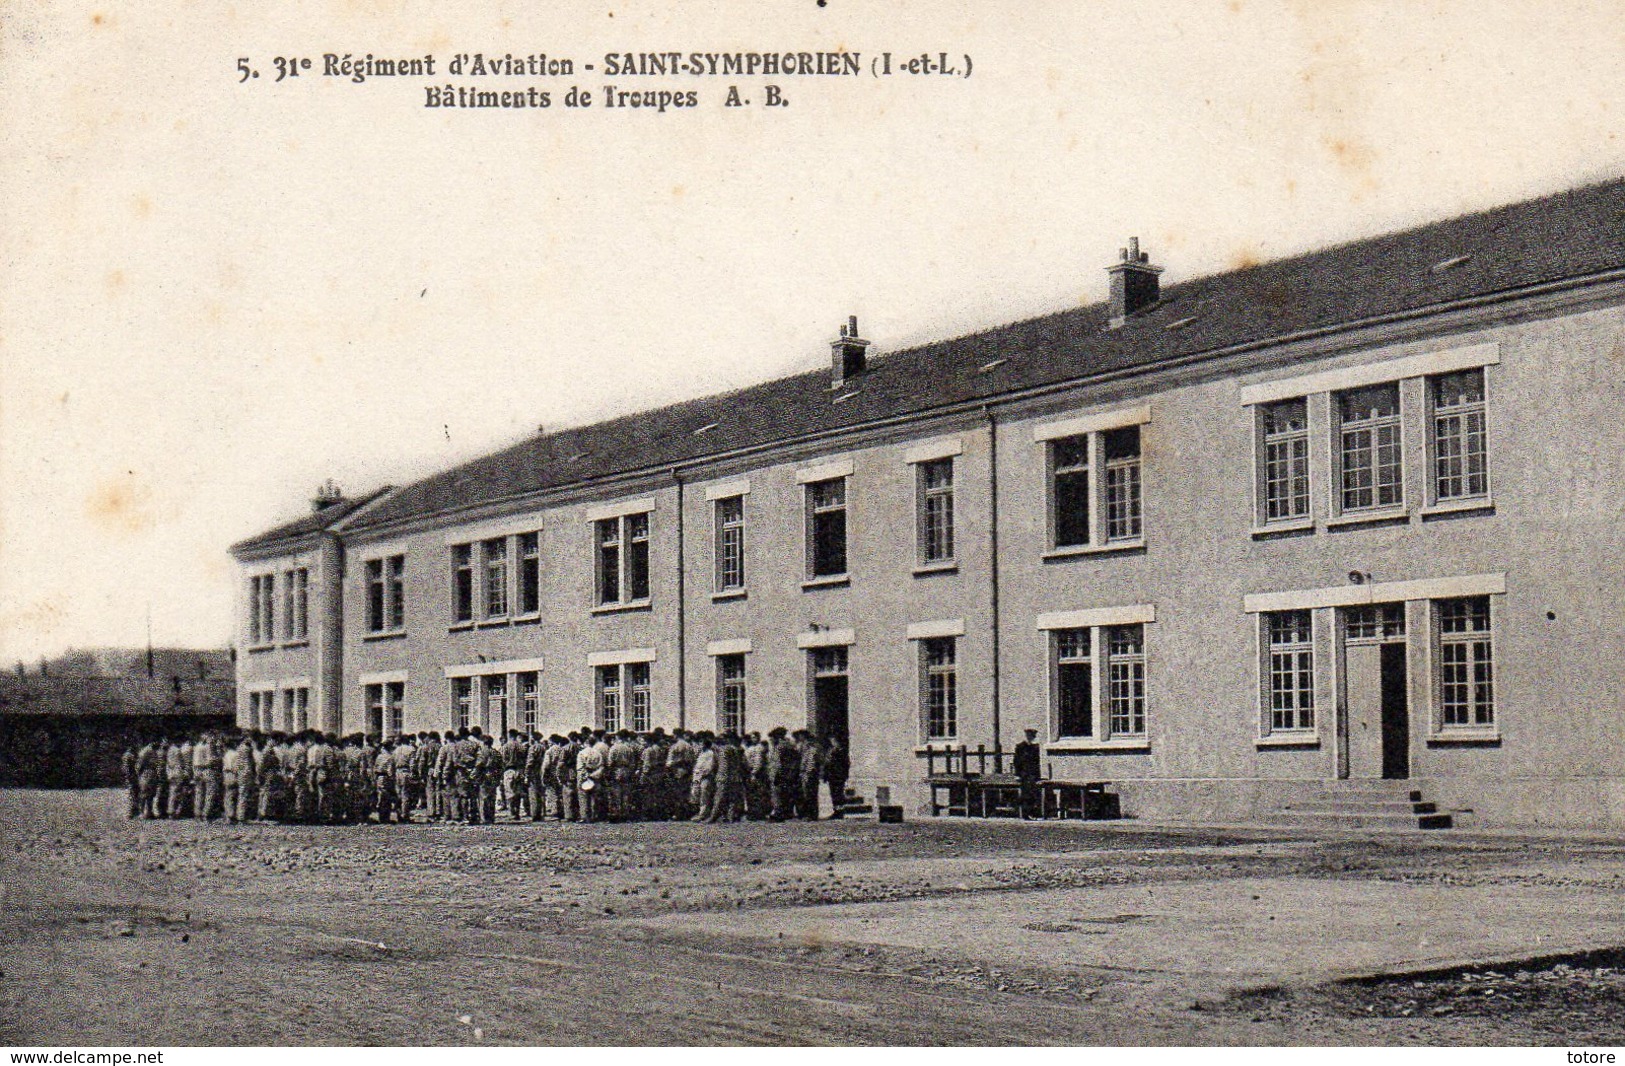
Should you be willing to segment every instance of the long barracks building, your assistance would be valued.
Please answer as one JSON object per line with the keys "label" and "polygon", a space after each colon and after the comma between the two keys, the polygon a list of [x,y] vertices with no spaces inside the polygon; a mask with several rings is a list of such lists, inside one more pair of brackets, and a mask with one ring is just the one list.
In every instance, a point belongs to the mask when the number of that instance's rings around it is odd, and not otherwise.
{"label": "long barracks building", "polygon": [[389,732],[478,724],[490,729],[812,727],[850,736],[854,785],[924,802],[927,749],[959,744],[1004,749],[1035,727],[1054,778],[1112,781],[1127,815],[1223,818],[1259,816],[1337,778],[1412,778],[1446,809],[1471,810],[1485,823],[1625,824],[1625,181],[1618,181],[1170,287],[1136,247],[1109,268],[1109,301],[877,358],[851,320],[823,369],[739,391],[533,438],[417,483],[351,500],[326,492],[311,515],[240,544],[239,720],[247,726]]}

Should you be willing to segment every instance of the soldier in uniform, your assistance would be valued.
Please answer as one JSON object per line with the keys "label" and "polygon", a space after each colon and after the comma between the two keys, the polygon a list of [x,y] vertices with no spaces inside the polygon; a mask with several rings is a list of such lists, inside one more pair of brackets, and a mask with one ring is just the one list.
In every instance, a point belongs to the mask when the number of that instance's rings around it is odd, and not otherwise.
{"label": "soldier in uniform", "polygon": [[286,785],[282,760],[283,750],[281,733],[273,733],[260,739],[256,761],[259,789],[257,816],[263,820],[279,820],[283,817],[286,799]]}
{"label": "soldier in uniform", "polygon": [[543,768],[553,744],[533,731],[527,741],[525,762],[521,772],[531,821],[536,822],[542,821],[546,815],[546,791]]}
{"label": "soldier in uniform", "polygon": [[414,778],[414,769],[418,761],[418,749],[411,734],[404,734],[395,740],[388,759],[388,769],[393,783],[396,821],[401,822],[411,822],[416,804],[417,789]]}
{"label": "soldier in uniform", "polygon": [[668,754],[663,730],[657,727],[650,735],[640,753],[639,786],[639,798],[642,817],[654,820],[664,820],[669,817],[667,787],[665,779],[665,765]]}
{"label": "soldier in uniform", "polygon": [[771,796],[770,820],[781,821],[794,817],[796,810],[796,790],[799,780],[800,754],[785,728],[781,726],[769,731],[770,742],[767,758],[767,765]]}
{"label": "soldier in uniform", "polygon": [[240,744],[233,743],[226,746],[222,759],[222,778],[224,786],[224,812],[229,824],[236,824],[240,797],[240,768],[242,757]]}
{"label": "soldier in uniform", "polygon": [[461,821],[465,816],[462,800],[463,796],[463,781],[459,763],[459,754],[463,743],[467,736],[467,728],[461,728],[454,737],[448,733],[438,750],[436,776],[441,797],[441,819],[448,821]]}
{"label": "soldier in uniform", "polygon": [[245,823],[254,820],[258,812],[258,795],[260,788],[260,773],[256,733],[243,734],[236,748],[238,754],[237,767],[237,792],[235,809],[232,813],[236,822]]}
{"label": "soldier in uniform", "polygon": [[430,731],[422,735],[417,756],[414,762],[414,773],[417,787],[422,790],[422,797],[430,821],[440,821],[444,816],[439,760],[443,745],[442,734]]}
{"label": "soldier in uniform", "polygon": [[637,778],[641,763],[641,752],[633,740],[633,735],[630,730],[621,729],[616,735],[608,755],[609,771],[611,782],[609,814],[612,821],[631,821],[637,816],[635,798],[638,786]]}
{"label": "soldier in uniform", "polygon": [[524,786],[523,773],[527,747],[517,729],[510,729],[502,746],[500,754],[502,800],[511,820],[520,821],[520,808],[528,805],[528,798]]}
{"label": "soldier in uniform", "polygon": [[583,742],[576,758],[576,775],[580,798],[581,817],[584,822],[595,822],[602,820],[604,813],[604,782],[607,771],[607,753],[589,736]]}
{"label": "soldier in uniform", "polygon": [[141,792],[137,764],[137,747],[132,740],[126,747],[123,753],[121,763],[128,795],[127,800],[127,816],[131,819],[137,819],[141,812]]}
{"label": "soldier in uniform", "polygon": [[168,818],[178,819],[190,812],[192,784],[191,774],[192,766],[191,744],[183,737],[179,742],[171,745],[166,754],[166,776],[168,784]]}
{"label": "soldier in uniform", "polygon": [[768,746],[759,733],[749,733],[744,751],[746,782],[746,816],[752,820],[758,821],[766,819],[771,809],[771,792],[767,775]]}
{"label": "soldier in uniform", "polygon": [[831,736],[828,741],[824,755],[823,776],[828,785],[833,809],[830,817],[836,819],[843,818],[846,799],[846,786],[850,771],[850,755],[840,736]]}
{"label": "soldier in uniform", "polygon": [[695,811],[690,819],[696,822],[710,821],[715,808],[716,793],[717,757],[710,734],[702,732],[698,736],[698,749],[692,769],[691,797],[690,802]]}
{"label": "soldier in uniform", "polygon": [[715,743],[716,771],[715,798],[709,821],[714,822],[724,821],[731,822],[738,821],[742,814],[744,799],[744,759],[736,735],[729,730]]}
{"label": "soldier in uniform", "polygon": [[693,770],[697,756],[697,751],[686,730],[679,729],[674,731],[674,739],[668,750],[666,765],[666,774],[669,817],[680,820],[688,818],[692,813],[691,807]]}
{"label": "soldier in uniform", "polygon": [[479,791],[480,811],[485,824],[494,824],[502,782],[501,756],[495,748],[491,736],[485,735],[479,738],[479,747],[475,754],[477,776],[479,780]]}
{"label": "soldier in uniform", "polygon": [[819,795],[822,776],[823,752],[821,739],[810,731],[799,731],[800,757],[798,788],[798,816],[805,820],[817,821],[819,814]]}

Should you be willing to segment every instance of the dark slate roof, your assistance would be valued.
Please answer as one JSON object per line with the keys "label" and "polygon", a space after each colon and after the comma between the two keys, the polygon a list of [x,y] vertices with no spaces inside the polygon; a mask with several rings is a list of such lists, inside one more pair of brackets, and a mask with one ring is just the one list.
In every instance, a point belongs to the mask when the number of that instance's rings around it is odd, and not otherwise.
{"label": "dark slate roof", "polygon": [[1625,180],[1614,181],[1166,287],[1158,304],[1115,330],[1107,328],[1108,308],[1103,302],[873,358],[850,398],[835,403],[827,368],[727,393],[536,437],[406,486],[349,525],[360,530],[611,476],[658,469],[742,449],[1112,372],[1148,369],[1172,360],[1356,323],[1625,267]]}
{"label": "dark slate roof", "polygon": [[332,528],[391,489],[387,486],[355,498],[343,497],[319,511],[314,511],[298,519],[232,545],[230,551],[238,555],[283,545],[291,545],[316,533]]}

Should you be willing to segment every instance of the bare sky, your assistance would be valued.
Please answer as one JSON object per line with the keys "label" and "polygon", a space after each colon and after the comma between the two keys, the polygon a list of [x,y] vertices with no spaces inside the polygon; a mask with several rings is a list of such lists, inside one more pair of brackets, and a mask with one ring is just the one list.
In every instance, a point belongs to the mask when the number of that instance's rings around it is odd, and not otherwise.
{"label": "bare sky", "polygon": [[[836,325],[855,312],[879,352],[1102,298],[1114,250],[1137,234],[1171,281],[1625,174],[1625,3],[1103,3],[941,4],[806,0],[698,5],[619,3],[422,3],[37,2],[0,9],[0,663],[87,645],[143,643],[149,603],[157,642],[220,647],[230,640],[235,580],[228,544],[300,513],[324,477],[355,491],[412,479],[532,433],[821,366]],[[760,79],[737,79],[752,107],[724,109],[727,79],[609,78],[580,69],[611,51],[836,50],[971,55],[972,77],[778,78],[790,106],[764,111]],[[378,79],[359,85],[318,75],[323,52],[386,55],[543,52],[576,60],[575,77],[551,79],[554,107],[539,111],[425,110],[422,81]],[[558,99],[572,83],[600,92],[604,86],[697,90],[700,107],[663,113],[564,109]],[[316,57],[316,70],[273,85],[275,55]],[[249,56],[263,77],[238,85],[236,59]]]}

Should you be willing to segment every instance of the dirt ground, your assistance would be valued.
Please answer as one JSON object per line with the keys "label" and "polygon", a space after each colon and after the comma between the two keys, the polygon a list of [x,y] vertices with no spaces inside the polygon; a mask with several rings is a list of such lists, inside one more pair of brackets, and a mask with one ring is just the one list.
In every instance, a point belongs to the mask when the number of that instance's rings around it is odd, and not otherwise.
{"label": "dirt ground", "polygon": [[0,1043],[15,1045],[420,1044],[1617,1044],[1625,1041],[1625,843],[1444,833],[1314,837],[1302,832],[948,820],[770,825],[234,826],[125,820],[120,793],[0,791]]}

